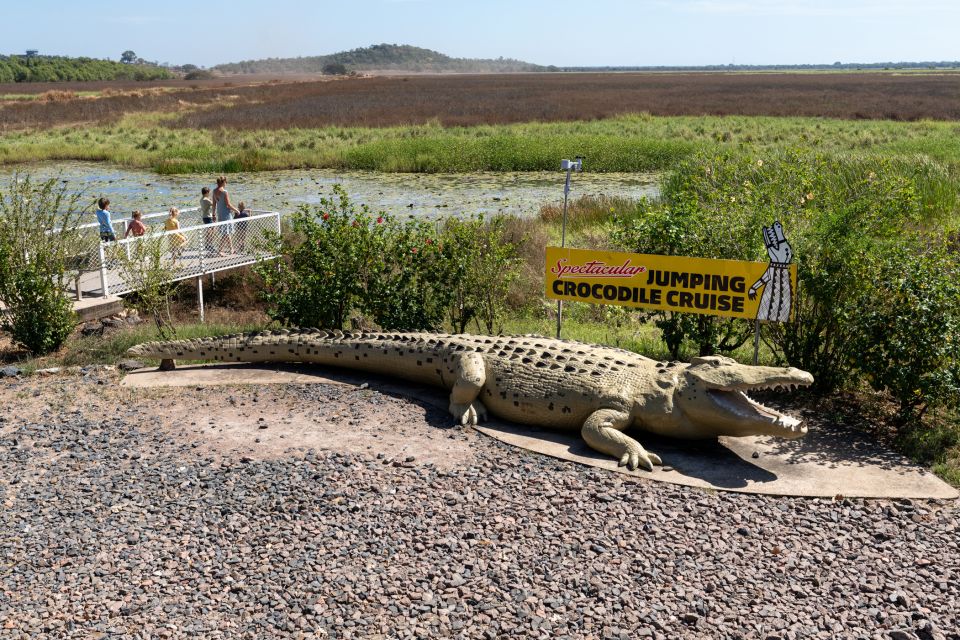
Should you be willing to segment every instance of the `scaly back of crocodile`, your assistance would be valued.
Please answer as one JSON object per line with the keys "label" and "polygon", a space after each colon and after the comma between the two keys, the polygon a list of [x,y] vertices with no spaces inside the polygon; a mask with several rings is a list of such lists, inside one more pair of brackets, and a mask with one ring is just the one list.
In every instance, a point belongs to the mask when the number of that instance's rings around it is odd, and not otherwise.
{"label": "scaly back of crocodile", "polygon": [[131,348],[131,354],[146,357],[181,360],[209,360],[223,362],[299,362],[325,364],[395,376],[423,383],[450,388],[453,383],[455,361],[461,353],[480,353],[494,372],[510,370],[513,378],[518,371],[526,371],[525,379],[535,378],[547,380],[570,379],[580,388],[603,386],[638,366],[657,366],[653,361],[625,350],[534,336],[489,336],[464,334],[351,332],[316,330],[281,330],[210,338],[147,343]]}

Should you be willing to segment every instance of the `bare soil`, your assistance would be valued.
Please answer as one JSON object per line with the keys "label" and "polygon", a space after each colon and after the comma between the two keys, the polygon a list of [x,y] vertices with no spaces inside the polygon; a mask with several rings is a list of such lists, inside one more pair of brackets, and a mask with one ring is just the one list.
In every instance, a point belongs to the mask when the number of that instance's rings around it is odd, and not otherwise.
{"label": "bare soil", "polygon": [[[341,384],[204,386],[140,389],[119,386],[120,373],[101,368],[82,374],[38,375],[12,382],[0,379],[0,405],[20,418],[33,421],[79,412],[92,421],[104,421],[122,415],[125,421],[163,431],[182,443],[187,442],[200,454],[216,460],[228,459],[267,460],[300,455],[315,450],[379,456],[387,464],[407,465],[431,463],[441,470],[470,464],[476,454],[470,443],[481,436],[455,428],[449,415],[437,406],[377,390],[375,386],[361,389]],[[13,425],[0,423],[0,436]]]}

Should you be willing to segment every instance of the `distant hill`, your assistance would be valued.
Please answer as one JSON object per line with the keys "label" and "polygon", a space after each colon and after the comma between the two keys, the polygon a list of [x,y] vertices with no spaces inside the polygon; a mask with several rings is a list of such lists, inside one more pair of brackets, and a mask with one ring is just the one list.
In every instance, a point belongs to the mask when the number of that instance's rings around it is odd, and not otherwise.
{"label": "distant hill", "polygon": [[0,56],[0,83],[79,81],[140,80],[154,80],[171,78],[172,74],[165,68],[151,64],[130,64],[113,61],[83,57],[45,56],[35,55]]}
{"label": "distant hill", "polygon": [[500,58],[488,59],[454,58],[435,51],[408,45],[380,44],[327,55],[291,58],[273,58],[224,64],[212,68],[216,71],[227,74],[266,73],[322,73],[330,65],[342,65],[346,72],[386,71],[433,72],[523,72],[546,71],[548,67],[511,59]]}

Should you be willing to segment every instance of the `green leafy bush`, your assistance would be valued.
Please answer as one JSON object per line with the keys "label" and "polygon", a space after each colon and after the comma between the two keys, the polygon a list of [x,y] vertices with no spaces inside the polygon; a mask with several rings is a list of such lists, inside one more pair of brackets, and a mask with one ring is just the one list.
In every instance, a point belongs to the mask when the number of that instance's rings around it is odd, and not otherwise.
{"label": "green leafy bush", "polygon": [[871,281],[859,301],[856,338],[857,367],[874,389],[888,392],[899,403],[900,419],[905,423],[921,418],[929,408],[960,406],[960,265],[955,255],[939,249],[919,251],[914,247],[901,247],[881,255]]}
{"label": "green leafy bush", "polygon": [[464,332],[471,321],[475,321],[477,326],[488,333],[499,332],[506,309],[508,295],[513,284],[519,276],[520,266],[517,245],[508,240],[505,219],[498,216],[488,221],[479,216],[467,219],[451,218],[446,221],[441,233],[441,244],[444,263],[441,269],[450,299],[448,304],[450,324],[456,332]]}
{"label": "green leafy bush", "polygon": [[326,75],[347,75],[349,72],[347,68],[344,64],[338,63],[327,63],[322,68],[322,73]]}
{"label": "green leafy bush", "polygon": [[413,219],[401,223],[385,215],[380,215],[366,223],[378,231],[374,236],[366,280],[357,306],[383,328],[401,330],[436,329],[442,327],[450,297],[447,274],[447,263],[433,225]]}
{"label": "green leafy bush", "polygon": [[[860,322],[864,298],[875,295],[877,266],[894,246],[921,256],[923,247],[946,240],[931,231],[944,228],[943,219],[955,210],[956,202],[947,192],[948,174],[924,160],[922,167],[884,159],[827,156],[804,151],[786,151],[769,158],[750,158],[736,155],[702,156],[683,163],[665,182],[659,202],[643,202],[637,215],[622,224],[615,236],[622,247],[640,252],[765,261],[760,226],[781,219],[796,256],[799,283],[794,323],[763,325],[763,335],[778,359],[812,372],[819,390],[831,390],[852,379],[859,369],[857,345],[864,329]],[[654,314],[669,348],[675,355],[686,341],[695,344],[700,352],[729,351],[749,336],[750,324],[745,321],[662,313]]]}
{"label": "green leafy bush", "polygon": [[278,264],[263,263],[255,269],[265,282],[264,298],[268,305],[268,314],[274,319],[287,324],[310,327],[337,328],[343,327],[351,311],[362,297],[364,286],[371,275],[371,257],[375,253],[374,248],[383,243],[376,236],[382,233],[382,226],[369,224],[369,212],[364,208],[357,212],[344,191],[337,186],[332,199],[323,199],[317,209],[304,205],[292,217],[289,233],[282,238],[275,237],[276,251],[283,255]]}
{"label": "green leafy bush", "polygon": [[22,345],[33,354],[38,355],[46,354],[56,350],[62,345],[73,331],[76,324],[71,302],[65,297],[64,291],[55,279],[51,279],[43,266],[35,264],[27,264],[11,274],[8,281],[4,283],[6,292],[14,292],[12,313],[3,319],[2,328],[10,332],[14,341]]}
{"label": "green leafy bush", "polygon": [[70,258],[82,255],[89,250],[83,243],[77,228],[80,212],[78,194],[70,193],[56,178],[38,184],[19,174],[13,177],[7,189],[0,193],[0,301],[7,309],[0,317],[0,328],[10,332],[14,340],[36,355],[46,354],[59,348],[73,330],[75,323],[72,305],[65,296]]}
{"label": "green leafy bush", "polygon": [[265,282],[264,294],[271,318],[291,325],[342,328],[354,310],[365,314],[385,330],[439,329],[449,319],[460,332],[473,320],[491,331],[502,322],[507,289],[516,277],[515,247],[503,239],[503,223],[498,219],[487,222],[480,218],[465,220],[450,219],[441,229],[421,220],[398,221],[384,214],[373,213],[365,206],[355,207],[341,188],[336,186],[334,198],[322,200],[319,208],[303,207],[293,215],[288,234],[275,238],[276,249],[283,257],[279,264],[263,263],[256,268]]}

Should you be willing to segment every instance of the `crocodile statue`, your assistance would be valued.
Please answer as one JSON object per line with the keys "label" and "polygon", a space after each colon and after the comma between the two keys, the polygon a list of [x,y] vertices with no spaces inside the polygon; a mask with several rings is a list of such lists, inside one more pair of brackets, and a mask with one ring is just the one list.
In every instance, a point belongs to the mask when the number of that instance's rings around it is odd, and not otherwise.
{"label": "crocodile statue", "polygon": [[578,429],[590,448],[614,456],[622,467],[651,469],[662,460],[623,432],[632,426],[661,435],[687,439],[763,435],[797,438],[807,433],[801,421],[752,400],[746,392],[766,388],[806,386],[814,382],[811,374],[797,369],[749,366],[721,356],[695,357],[690,363],[660,362],[620,349],[534,336],[491,336],[462,334],[349,332],[316,330],[283,330],[200,339],[145,343],[129,349],[132,356],[162,359],[161,368],[173,368],[176,359],[258,363],[269,362],[319,363],[389,375],[445,388],[450,391],[449,410],[461,425],[476,425],[490,414],[518,423],[565,429]]}

